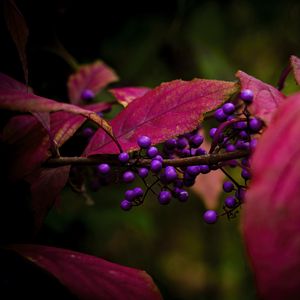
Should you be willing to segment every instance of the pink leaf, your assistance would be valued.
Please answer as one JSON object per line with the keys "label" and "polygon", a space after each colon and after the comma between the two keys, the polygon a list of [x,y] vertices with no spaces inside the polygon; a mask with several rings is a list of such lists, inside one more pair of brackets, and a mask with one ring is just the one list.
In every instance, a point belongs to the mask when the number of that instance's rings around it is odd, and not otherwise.
{"label": "pink leaf", "polygon": [[40,228],[46,215],[55,202],[59,197],[61,191],[67,182],[70,169],[70,166],[61,166],[63,167],[44,169],[39,169],[25,178],[31,185],[30,187],[31,191],[31,208],[33,212],[35,225],[36,230]]}
{"label": "pink leaf", "polygon": [[118,80],[118,77],[114,71],[104,63],[101,61],[97,61],[93,63],[81,66],[76,73],[70,76],[68,82],[68,87],[69,97],[72,103],[77,104],[81,103],[82,95],[83,91],[87,89],[90,90],[96,94],[97,93],[108,84]]}
{"label": "pink leaf", "polygon": [[162,298],[157,288],[151,278],[146,272],[112,263],[96,257],[76,252],[58,248],[35,245],[12,245],[9,248],[15,251],[40,267],[46,270],[52,274],[75,295],[80,299],[89,300],[99,299],[120,300],[133,300],[137,299],[152,300],[161,300]]}
{"label": "pink leaf", "polygon": [[[218,200],[220,195],[222,191],[222,184],[224,180],[225,176],[223,172],[219,170],[214,170],[207,174],[201,174],[196,177],[195,184],[191,188],[194,192],[202,198],[204,204],[207,209],[216,209],[218,206]],[[201,147],[208,152],[211,146],[205,139]],[[205,134],[202,130],[199,134]]]}
{"label": "pink leaf", "polygon": [[135,99],[141,97],[149,91],[152,89],[145,87],[124,87],[122,88],[116,88],[108,90],[115,96],[115,97],[119,103],[125,107]]}
{"label": "pink leaf", "polygon": [[28,84],[28,69],[26,51],[26,46],[28,38],[28,28],[24,17],[18,8],[14,0],[7,0],[4,2],[4,6],[5,18],[6,24],[14,42],[17,48],[22,65],[25,79]]}
{"label": "pink leaf", "polygon": [[[86,119],[85,117],[78,115],[74,115],[67,112],[56,112],[51,115],[51,133],[54,138],[55,143],[57,147],[61,147],[78,129],[85,121]],[[94,112],[100,112],[111,108],[111,104],[102,102],[103,103],[98,103],[85,106],[84,108]]]}
{"label": "pink leaf", "polygon": [[[238,87],[235,83],[222,81],[194,79],[190,81],[177,80],[162,84],[131,103],[118,115],[112,120],[111,125],[116,136],[124,151],[131,151],[138,148],[136,142],[137,138],[142,135],[147,135],[152,139],[152,143],[156,144],[179,134],[190,131],[196,127],[203,119],[205,113],[214,109],[220,105],[234,93],[237,91]],[[105,135],[102,131],[98,130],[91,140],[85,152],[87,156],[103,153],[117,153],[118,149]]]}
{"label": "pink leaf", "polygon": [[290,62],[292,67],[295,79],[297,84],[300,85],[300,60],[299,58],[295,56],[291,56],[290,58]]}
{"label": "pink leaf", "polygon": [[300,203],[299,199],[300,191],[300,131],[300,92],[290,97],[278,110],[260,140],[252,159],[252,167],[253,179],[249,190],[246,194],[246,200],[242,222],[245,241],[255,274],[259,293],[263,299],[277,300],[282,299],[295,299],[299,298],[300,280]]}
{"label": "pink leaf", "polygon": [[[0,109],[4,109],[25,112],[39,112],[37,113],[47,112],[66,111],[75,114],[79,114],[88,118],[95,122],[107,132],[112,136],[112,130],[110,126],[104,119],[100,118],[97,114],[93,112],[79,107],[74,105],[59,102],[49,99],[35,95],[33,93],[20,90],[20,85],[18,84],[14,89],[15,80],[10,78],[4,84],[0,84]],[[5,79],[9,76],[4,75]]]}
{"label": "pink leaf", "polygon": [[249,107],[249,111],[254,115],[261,118],[267,125],[271,119],[274,112],[280,104],[284,101],[286,97],[282,93],[272,86],[261,81],[241,71],[236,72],[236,76],[240,81],[242,89],[250,89],[254,92],[254,96],[253,103]]}
{"label": "pink leaf", "polygon": [[13,180],[19,179],[29,174],[36,169],[48,158],[50,154],[48,150],[50,146],[49,137],[48,133],[34,117],[29,115],[23,115],[21,116],[16,116],[10,119],[3,131],[2,139],[8,146],[10,150],[9,153],[10,157],[6,159],[10,159],[10,172],[9,177]]}

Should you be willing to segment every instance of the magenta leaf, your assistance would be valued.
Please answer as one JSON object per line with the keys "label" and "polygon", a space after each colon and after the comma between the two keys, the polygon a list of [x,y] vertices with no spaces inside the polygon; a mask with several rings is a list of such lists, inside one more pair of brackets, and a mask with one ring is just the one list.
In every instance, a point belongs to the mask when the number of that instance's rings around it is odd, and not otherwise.
{"label": "magenta leaf", "polygon": [[287,299],[295,299],[299,298],[300,280],[300,242],[299,238],[300,226],[300,203],[299,199],[300,191],[300,130],[300,92],[287,98],[286,102],[279,108],[260,140],[252,159],[252,167],[253,179],[249,190],[246,194],[246,201],[242,221],[244,237],[255,275],[259,293],[262,299],[272,300]]}
{"label": "magenta leaf", "polygon": [[85,90],[89,90],[96,94],[97,93],[108,84],[118,80],[118,77],[114,71],[103,62],[99,60],[91,64],[84,65],[79,68],[76,73],[72,74],[69,78],[68,83],[68,91],[70,100],[74,104],[79,104],[82,98],[82,94]]}
{"label": "magenta leaf", "polygon": [[267,125],[271,119],[274,112],[280,104],[284,101],[286,97],[282,93],[272,86],[261,81],[241,71],[236,72],[236,76],[240,81],[241,89],[250,89],[254,92],[254,96],[253,103],[249,107],[249,111],[254,115],[261,118]]}
{"label": "magenta leaf", "polygon": [[[0,78],[3,77],[7,79],[4,84],[0,84],[0,109],[4,109],[25,112],[40,113],[62,111],[66,111],[74,114],[78,114],[86,117],[93,121],[101,127],[112,136],[112,130],[109,124],[103,119],[93,112],[79,107],[74,105],[63,103],[58,102],[53,100],[38,96],[30,92],[25,91],[20,89],[20,84],[17,84],[15,89],[14,86],[15,80],[10,78],[5,75],[1,75]],[[11,82],[8,80],[11,79]]]}
{"label": "magenta leaf", "polygon": [[40,228],[46,215],[56,201],[58,201],[61,191],[66,184],[69,176],[70,166],[61,166],[63,167],[45,169],[39,168],[24,179],[30,183],[31,197],[31,208],[33,212],[34,221],[36,231]]}
{"label": "magenta leaf", "polygon": [[300,85],[300,60],[299,58],[295,56],[291,56],[290,58],[290,62],[292,67],[295,79],[297,84]]}
{"label": "magenta leaf", "polygon": [[[191,81],[177,80],[162,84],[131,103],[118,115],[112,120],[111,125],[115,135],[122,147],[124,151],[130,151],[138,149],[136,142],[138,137],[142,135],[146,135],[150,137],[153,145],[180,134],[193,130],[203,119],[204,114],[214,109],[220,105],[234,93],[238,91],[238,85],[234,83],[230,82],[211,80],[195,79]],[[105,135],[101,130],[98,130],[91,140],[85,152],[87,156],[103,153],[117,153],[118,149]]]}
{"label": "magenta leaf", "polygon": [[[74,115],[70,113],[66,112],[56,112],[51,115],[51,135],[53,136],[55,143],[57,147],[61,147],[78,129],[81,125],[85,122],[86,118],[80,115]],[[104,111],[111,108],[111,104],[102,102],[85,106],[84,108],[97,113]]]}
{"label": "magenta leaf", "polygon": [[49,156],[50,154],[49,150],[50,146],[49,136],[47,132],[33,116],[29,115],[22,115],[11,118],[4,128],[2,138],[3,142],[10,148],[9,154],[10,166],[10,173],[9,175],[10,179],[15,180],[22,178],[26,175],[30,174],[33,170],[37,169]]}
{"label": "magenta leaf", "polygon": [[4,8],[5,18],[6,24],[13,40],[17,48],[22,65],[25,79],[28,84],[28,70],[26,50],[26,46],[28,38],[28,34],[29,34],[27,25],[23,15],[18,8],[14,0],[5,0],[4,3]]}
{"label": "magenta leaf", "polygon": [[135,99],[143,96],[149,91],[152,89],[145,87],[124,87],[122,88],[116,88],[108,90],[115,96],[115,97],[119,103],[125,107]]}
{"label": "magenta leaf", "polygon": [[156,286],[149,275],[144,271],[112,263],[96,257],[64,249],[35,245],[27,245],[13,245],[8,248],[15,251],[40,267],[46,270],[53,275],[75,295],[80,299],[88,300],[98,299],[121,300],[119,299],[128,300],[142,299],[145,300],[161,300],[162,298]]}

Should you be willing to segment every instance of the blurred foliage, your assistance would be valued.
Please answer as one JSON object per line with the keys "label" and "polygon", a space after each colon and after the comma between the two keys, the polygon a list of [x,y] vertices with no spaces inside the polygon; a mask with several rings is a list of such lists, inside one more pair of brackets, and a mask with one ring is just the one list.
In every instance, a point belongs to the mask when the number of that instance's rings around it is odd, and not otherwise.
{"label": "blurred foliage", "polygon": [[[195,77],[228,80],[235,80],[234,73],[240,69],[260,79],[275,85],[291,54],[300,55],[299,33],[300,23],[300,1],[277,1],[272,3],[257,1],[200,1],[192,0],[137,2],[110,1],[104,5],[102,1],[37,1],[17,1],[28,22],[30,34],[28,47],[29,65],[29,82],[39,94],[61,100],[67,99],[66,84],[67,78],[73,71],[67,63],[53,53],[55,37],[59,39],[66,49],[81,63],[89,62],[100,58],[115,69],[122,79],[111,86],[139,85],[153,87],[163,82],[179,78],[189,80]],[[240,236],[238,218],[229,222],[224,218],[215,226],[204,225],[201,218],[204,208],[200,200],[193,196],[187,204],[175,203],[163,208],[151,196],[143,206],[124,213],[118,207],[125,189],[123,185],[106,187],[91,195],[95,201],[95,206],[86,206],[83,199],[66,188],[63,194],[61,203],[51,212],[39,237],[39,241],[47,244],[69,248],[100,256],[111,261],[146,270],[154,278],[166,299],[256,299],[255,290]],[[1,45],[3,52],[0,59],[1,71],[22,80],[22,69],[17,52],[1,18]],[[295,89],[291,77],[287,81],[285,92],[291,92]],[[97,97],[104,100],[113,99],[106,92]]]}

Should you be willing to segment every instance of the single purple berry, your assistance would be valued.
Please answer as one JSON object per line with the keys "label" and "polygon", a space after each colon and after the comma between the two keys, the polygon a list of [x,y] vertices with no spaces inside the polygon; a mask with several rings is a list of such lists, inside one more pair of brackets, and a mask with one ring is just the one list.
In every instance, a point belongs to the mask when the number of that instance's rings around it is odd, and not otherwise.
{"label": "single purple berry", "polygon": [[235,108],[234,104],[229,102],[230,103],[225,103],[222,107],[223,112],[227,115],[231,115],[235,110]]}
{"label": "single purple berry", "polygon": [[213,138],[217,130],[217,128],[211,128],[209,131],[209,135],[212,139]]}
{"label": "single purple berry", "polygon": [[97,168],[99,172],[99,173],[104,175],[109,173],[111,169],[109,165],[105,163],[98,165]]}
{"label": "single purple berry", "polygon": [[119,161],[123,163],[127,163],[129,160],[129,154],[125,152],[121,152],[123,153],[120,153],[118,157]]}
{"label": "single purple berry", "polygon": [[189,166],[186,168],[186,172],[193,177],[195,177],[200,174],[201,170],[201,167],[199,166]]}
{"label": "single purple berry", "polygon": [[131,209],[132,207],[132,203],[129,201],[125,199],[121,201],[120,206],[122,210],[127,211]]}
{"label": "single purple berry", "polygon": [[157,154],[158,156],[158,152],[159,152],[157,148],[153,146],[151,146],[148,150],[147,148],[147,153],[148,157],[152,158],[156,156]]}
{"label": "single purple berry", "polygon": [[226,151],[228,152],[232,152],[236,150],[236,147],[232,144],[227,144],[226,147]]}
{"label": "single purple berry", "polygon": [[235,197],[241,201],[242,202],[244,201],[245,197],[246,190],[243,188],[238,188],[238,189],[235,193]]}
{"label": "single purple berry", "polygon": [[245,121],[241,121],[234,123],[233,126],[235,129],[242,130],[247,128],[247,122]]}
{"label": "single purple berry", "polygon": [[186,202],[188,199],[189,195],[187,191],[183,190],[181,190],[178,194],[177,196],[178,200],[182,202]]}
{"label": "single purple berry", "polygon": [[180,149],[184,149],[187,145],[188,147],[188,142],[186,138],[184,137],[179,137],[177,140],[177,148]]}
{"label": "single purple berry", "polygon": [[200,165],[200,173],[205,174],[209,173],[210,171],[210,167],[207,165]]}
{"label": "single purple berry", "polygon": [[253,91],[249,89],[243,89],[240,94],[240,97],[244,102],[248,104],[252,103],[254,95]]}
{"label": "single purple berry", "polygon": [[135,195],[135,197],[138,197],[136,198],[141,197],[142,197],[144,193],[142,188],[140,187],[135,187],[133,190],[133,191]]}
{"label": "single purple berry", "polygon": [[182,152],[180,153],[182,157],[189,157],[191,155],[191,151],[188,149],[184,149],[180,151]]}
{"label": "single purple berry", "polygon": [[175,180],[176,178],[177,180],[177,174],[176,169],[172,166],[167,166],[165,169],[164,173],[166,181],[169,182],[171,182]]}
{"label": "single purple berry", "polygon": [[152,159],[159,160],[161,162],[163,162],[163,157],[161,155],[157,155]]}
{"label": "single purple berry", "polygon": [[225,200],[224,202],[225,204],[228,208],[232,208],[235,207],[236,203],[236,201],[235,197],[231,196],[228,196]]}
{"label": "single purple berry", "polygon": [[231,181],[227,181],[223,183],[223,190],[226,192],[231,192],[234,188],[234,186],[232,182]]}
{"label": "single purple berry", "polygon": [[141,178],[146,178],[148,176],[149,170],[146,168],[143,167],[138,169],[138,173]]}
{"label": "single purple berry", "polygon": [[224,112],[222,108],[220,108],[216,110],[214,114],[215,119],[220,122],[222,122],[226,120],[227,118],[227,116]]}
{"label": "single purple berry", "polygon": [[229,166],[233,168],[237,166],[238,164],[237,160],[231,160],[227,161],[227,163]]}
{"label": "single purple berry", "polygon": [[182,188],[183,186],[183,181],[179,179],[176,179],[173,184],[174,184],[175,188],[176,187]]}
{"label": "single purple berry", "polygon": [[235,145],[237,149],[246,150],[248,150],[250,146],[249,142],[241,141],[243,140],[238,140]]}
{"label": "single purple berry", "polygon": [[242,169],[241,176],[246,180],[251,179],[251,173],[246,169]]}
{"label": "single purple berry", "polygon": [[250,165],[249,160],[246,158],[245,158],[241,160],[241,164],[244,166],[249,167]]}
{"label": "single purple berry", "polygon": [[252,139],[250,142],[250,150],[253,151],[254,151],[257,145],[258,141],[257,139]]}
{"label": "single purple berry", "polygon": [[136,196],[134,191],[132,190],[127,190],[125,193],[125,199],[129,201],[132,201],[135,197]]}
{"label": "single purple berry", "polygon": [[197,148],[203,143],[204,139],[204,137],[202,135],[196,134],[193,136],[191,137],[193,138],[191,138],[189,143],[191,147],[196,148]]}
{"label": "single purple berry", "polygon": [[217,222],[218,216],[216,211],[214,210],[207,210],[203,215],[203,217],[204,221],[208,224],[213,224]]}
{"label": "single purple berry", "polygon": [[207,151],[202,148],[198,148],[197,150],[196,148],[195,156],[199,156],[207,154]]}
{"label": "single purple berry", "polygon": [[239,137],[244,140],[247,140],[249,137],[248,133],[245,131],[240,131],[239,133]]}
{"label": "single purple berry", "polygon": [[134,173],[131,171],[128,171],[124,172],[122,177],[124,182],[129,183],[133,181],[134,181],[135,177]]}
{"label": "single purple berry", "polygon": [[94,130],[92,128],[88,127],[87,127],[83,129],[82,134],[83,137],[87,138],[87,139],[92,137],[94,133]]}
{"label": "single purple berry", "polygon": [[92,100],[95,96],[95,95],[93,91],[89,89],[85,89],[85,91],[84,89],[81,95],[81,99],[84,99],[82,100],[88,101]]}
{"label": "single purple berry", "polygon": [[186,187],[190,187],[194,185],[195,184],[195,180],[193,177],[192,179],[184,178],[183,181],[184,186]]}
{"label": "single purple berry", "polygon": [[263,125],[263,123],[260,119],[256,118],[252,118],[249,122],[249,126],[252,131],[254,132],[258,132],[262,129]]}
{"label": "single purple berry", "polygon": [[160,204],[166,205],[166,204],[170,203],[172,196],[170,191],[163,190],[165,191],[161,191],[158,196],[158,200]]}
{"label": "single purple berry", "polygon": [[168,149],[170,150],[176,148],[177,144],[177,140],[174,138],[167,140],[166,142],[165,140],[164,146]]}
{"label": "single purple berry", "polygon": [[153,159],[150,164],[150,168],[152,172],[156,173],[160,172],[160,171],[162,168],[162,162],[156,159]]}
{"label": "single purple berry", "polygon": [[140,136],[137,141],[137,145],[138,144],[140,148],[147,149],[150,147],[151,143],[151,139],[147,136]]}

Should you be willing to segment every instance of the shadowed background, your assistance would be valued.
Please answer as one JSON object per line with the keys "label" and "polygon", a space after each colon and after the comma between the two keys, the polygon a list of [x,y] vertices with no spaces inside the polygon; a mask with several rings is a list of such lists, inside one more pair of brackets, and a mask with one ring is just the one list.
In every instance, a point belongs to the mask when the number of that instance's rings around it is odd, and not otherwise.
{"label": "shadowed background", "polygon": [[[255,1],[174,1],[128,2],[110,1],[104,4],[100,1],[48,1],[16,1],[28,22],[30,35],[28,45],[29,73],[29,83],[38,94],[58,100],[67,99],[66,80],[73,70],[63,59],[55,54],[55,38],[59,39],[65,48],[81,63],[88,63],[101,58],[120,75],[120,81],[110,86],[144,86],[155,87],[162,82],[180,78],[189,80],[195,77],[228,80],[235,80],[234,74],[239,69],[267,82],[275,85],[291,54],[300,55],[299,33],[300,25],[300,4],[296,1],[278,1],[274,3]],[[82,198],[66,188],[63,193],[61,204],[51,212],[39,237],[39,243],[68,248],[99,256],[114,262],[146,270],[154,279],[166,299],[256,299],[253,281],[245,256],[239,231],[239,220],[228,221],[224,218],[214,226],[204,225],[201,217],[204,207],[200,198],[193,195],[187,204],[175,202],[166,207],[158,204],[155,198],[148,198],[145,204],[129,212],[122,212],[118,205],[127,186],[121,185],[104,187],[91,195],[95,202],[95,206],[87,206]],[[16,49],[6,29],[1,15],[1,52],[0,63],[1,71],[23,81],[22,69]],[[286,90],[292,90],[292,81],[288,80]],[[109,95],[103,94],[104,100],[111,99]]]}

